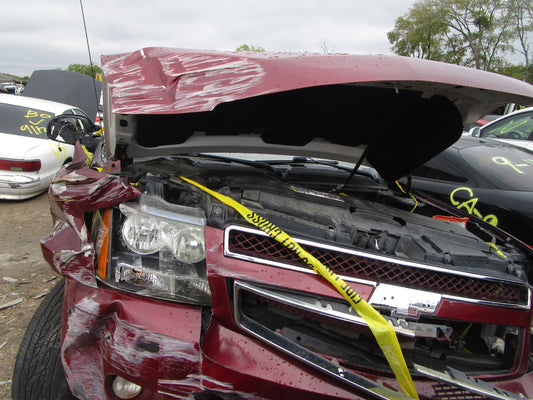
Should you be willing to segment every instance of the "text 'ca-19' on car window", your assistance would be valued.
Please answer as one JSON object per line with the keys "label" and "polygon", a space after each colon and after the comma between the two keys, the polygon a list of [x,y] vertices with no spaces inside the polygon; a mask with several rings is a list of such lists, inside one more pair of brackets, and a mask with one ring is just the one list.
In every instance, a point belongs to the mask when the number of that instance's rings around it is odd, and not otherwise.
{"label": "text 'ca-19' on car window", "polygon": [[0,104],[0,132],[5,133],[31,137],[39,137],[45,139],[47,139],[46,129],[48,122],[55,114],[46,111],[25,107],[7,104]]}
{"label": "text 'ca-19' on car window", "polygon": [[477,146],[463,149],[460,152],[462,157],[468,160],[472,166],[480,171],[485,171],[484,175],[489,177],[492,184],[501,189],[520,191],[529,191],[533,190],[533,154],[526,152],[518,152],[514,149],[485,147]]}

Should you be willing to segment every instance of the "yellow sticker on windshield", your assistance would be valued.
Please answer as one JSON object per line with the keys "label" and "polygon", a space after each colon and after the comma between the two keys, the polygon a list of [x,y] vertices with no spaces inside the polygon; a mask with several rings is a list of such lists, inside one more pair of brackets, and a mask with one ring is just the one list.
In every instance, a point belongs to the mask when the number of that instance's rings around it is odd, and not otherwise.
{"label": "yellow sticker on windshield", "polygon": [[250,223],[263,231],[299,256],[303,261],[324,278],[347,300],[354,309],[367,323],[386,358],[400,385],[405,394],[418,400],[418,395],[404,358],[394,329],[383,317],[340,277],[333,271],[324,265],[312,255],[304,250],[294,239],[274,224],[231,198],[214,191],[194,181],[184,177],[180,178],[204,191],[234,209]]}

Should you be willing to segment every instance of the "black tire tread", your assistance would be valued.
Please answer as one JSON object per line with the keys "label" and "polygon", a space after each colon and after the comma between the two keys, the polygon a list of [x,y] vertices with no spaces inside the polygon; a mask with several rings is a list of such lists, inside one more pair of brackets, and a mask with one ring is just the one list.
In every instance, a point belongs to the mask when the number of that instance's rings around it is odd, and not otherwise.
{"label": "black tire tread", "polygon": [[64,285],[63,278],[51,290],[45,297],[34,314],[21,341],[14,368],[12,383],[12,400],[19,400],[40,399],[49,400],[74,399],[69,389],[65,378],[60,356],[60,341],[61,319]]}

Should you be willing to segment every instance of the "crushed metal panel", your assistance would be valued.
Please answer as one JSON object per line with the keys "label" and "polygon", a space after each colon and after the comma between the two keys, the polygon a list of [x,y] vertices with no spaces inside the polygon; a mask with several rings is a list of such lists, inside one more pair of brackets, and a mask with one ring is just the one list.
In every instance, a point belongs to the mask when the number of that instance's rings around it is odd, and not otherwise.
{"label": "crushed metal panel", "polygon": [[[154,302],[146,303],[133,297],[129,298],[114,295],[113,291],[89,288],[67,280],[65,296],[69,317],[64,327],[61,350],[63,365],[73,393],[81,398],[107,398],[105,381],[111,375],[118,375],[136,378],[148,378],[158,382],[158,387],[145,387],[145,391],[156,391],[159,386],[165,387],[164,382],[173,382],[175,387],[170,386],[169,391],[173,397],[181,391],[190,394],[205,391],[204,381],[211,379],[202,375],[202,355],[198,342],[201,326],[201,310],[184,307],[180,309],[174,305]],[[139,307],[152,314],[159,314],[159,319],[150,320],[143,323],[136,322],[136,313]],[[172,312],[175,316],[175,321],[167,317]],[[179,324],[182,329],[169,330]],[[157,321],[161,329],[156,330]]]}
{"label": "crushed metal panel", "polygon": [[66,167],[60,170],[51,183],[49,191],[52,218],[54,223],[54,232],[41,240],[41,245],[44,257],[53,269],[60,274],[91,286],[96,287],[96,281],[94,269],[95,248],[85,223],[84,216],[86,212],[109,207],[134,198],[140,195],[141,191],[127,183],[125,179],[104,173],[85,167],[85,154],[78,142],[73,161]]}

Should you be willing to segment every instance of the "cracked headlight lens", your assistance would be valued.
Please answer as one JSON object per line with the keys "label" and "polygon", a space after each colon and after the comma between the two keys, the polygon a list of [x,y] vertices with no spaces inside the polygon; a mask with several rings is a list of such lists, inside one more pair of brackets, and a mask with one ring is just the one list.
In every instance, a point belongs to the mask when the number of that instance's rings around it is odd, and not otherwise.
{"label": "cracked headlight lens", "polygon": [[156,196],[143,195],[138,202],[121,204],[113,213],[112,241],[109,253],[109,269],[105,274],[105,281],[114,287],[142,295],[205,305],[210,305],[210,291],[206,275],[205,256],[205,219],[203,211],[198,208],[171,204]]}

